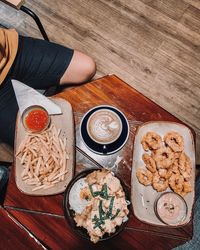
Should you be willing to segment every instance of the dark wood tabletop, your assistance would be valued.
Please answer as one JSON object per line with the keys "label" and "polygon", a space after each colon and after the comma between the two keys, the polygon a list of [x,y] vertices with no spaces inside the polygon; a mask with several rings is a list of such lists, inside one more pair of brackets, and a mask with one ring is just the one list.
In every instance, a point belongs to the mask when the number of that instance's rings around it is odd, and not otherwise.
{"label": "dark wood tabletop", "polygon": [[[63,98],[70,102],[72,106],[74,115],[76,136],[76,154],[75,175],[83,170],[88,169],[105,167],[109,168],[116,164],[117,157],[122,157],[124,161],[120,161],[114,171],[124,181],[130,197],[132,157],[133,153],[133,144],[135,132],[138,125],[148,121],[172,121],[182,123],[181,121],[165,110],[147,98],[114,75],[109,75],[86,84],[73,88],[64,90],[55,96]],[[191,239],[193,234],[193,226],[191,220],[187,225],[176,228],[172,228],[165,226],[153,226],[139,221],[131,210],[129,220],[124,230],[118,235],[112,239],[94,244],[87,240],[81,238],[75,234],[64,218],[63,207],[63,194],[48,196],[38,197],[26,195],[19,191],[15,184],[14,167],[13,165],[3,206],[0,211],[3,215],[6,227],[5,237],[1,237],[0,248],[8,249],[13,249],[21,245],[26,246],[30,249],[42,249],[42,247],[52,249],[141,249],[171,249],[176,246],[180,245]],[[84,114],[92,107],[105,104],[114,106],[123,112],[128,120],[130,128],[130,134],[127,142],[123,148],[114,154],[105,156],[96,154],[90,151],[85,145],[80,137],[79,125]],[[19,233],[20,241],[15,235]],[[10,233],[7,232],[9,227]],[[11,245],[10,241],[14,242]],[[2,230],[1,225],[0,234]]]}

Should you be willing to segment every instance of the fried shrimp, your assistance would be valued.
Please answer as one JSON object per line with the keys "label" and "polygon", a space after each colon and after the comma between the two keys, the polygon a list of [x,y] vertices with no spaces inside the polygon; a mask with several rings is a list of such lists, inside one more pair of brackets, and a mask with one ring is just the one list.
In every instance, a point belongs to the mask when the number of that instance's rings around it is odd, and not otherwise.
{"label": "fried shrimp", "polygon": [[190,182],[185,181],[183,184],[183,192],[186,193],[191,192],[192,191],[192,187]]}
{"label": "fried shrimp", "polygon": [[173,164],[174,160],[174,154],[171,150],[171,149],[167,147],[163,147],[155,151],[153,155],[154,155],[154,159],[155,159],[158,170],[160,168],[168,168]]}
{"label": "fried shrimp", "polygon": [[175,159],[179,159],[181,154],[181,152],[174,152],[174,157]]}
{"label": "fried shrimp", "polygon": [[167,174],[167,169],[158,169],[158,173],[160,177],[165,177]]}
{"label": "fried shrimp", "polygon": [[182,189],[179,189],[175,192],[177,193],[183,197],[187,194],[187,193],[192,192],[192,187],[190,183],[190,182],[185,181],[184,183],[183,181]]}
{"label": "fried shrimp", "polygon": [[[147,131],[144,135],[141,141],[142,147],[142,159],[144,163],[141,169],[136,170],[136,174],[137,178],[140,183],[146,186],[151,185],[156,191],[160,192],[165,191],[168,187],[174,192],[183,196],[187,195],[188,193],[192,192],[192,187],[191,182],[192,176],[192,167],[193,167],[191,159],[186,154],[184,151],[184,141],[183,136],[178,133],[174,131],[170,131],[163,137],[153,131]],[[148,153],[143,151],[150,151]]]}
{"label": "fried shrimp", "polygon": [[184,179],[188,181],[191,178],[192,166],[190,158],[183,152],[182,152],[179,159],[179,170],[182,175],[183,175]]}
{"label": "fried shrimp", "polygon": [[161,177],[158,173],[157,171],[153,177],[153,181],[152,184],[153,188],[159,192],[165,191],[168,187],[168,181],[165,177]]}
{"label": "fried shrimp", "polygon": [[179,193],[183,190],[183,186],[184,180],[183,176],[179,174],[172,174],[172,175],[169,179],[169,184],[173,191],[177,193]]}
{"label": "fried shrimp", "polygon": [[139,168],[136,173],[136,175],[140,183],[146,186],[149,185],[153,184],[152,183],[152,177],[153,177],[152,173],[148,170],[143,169]]}
{"label": "fried shrimp", "polygon": [[191,165],[191,161],[189,157],[183,152],[182,152],[179,159],[179,168],[185,171],[187,171],[191,170],[192,166]]}
{"label": "fried shrimp", "polygon": [[167,133],[164,137],[164,141],[166,144],[167,145],[175,152],[179,152],[183,151],[184,147],[184,142],[183,138],[179,133],[175,132],[172,131],[172,132]]}
{"label": "fried shrimp", "polygon": [[146,164],[146,168],[151,172],[153,173],[156,172],[156,164],[154,159],[149,155],[145,153],[145,155],[144,153],[142,157],[145,164]]}
{"label": "fried shrimp", "polygon": [[173,165],[172,164],[171,170],[173,174],[179,174],[180,176],[180,172],[177,166]]}
{"label": "fried shrimp", "polygon": [[151,150],[155,150],[160,148],[162,143],[162,141],[161,136],[154,132],[147,132],[142,139],[141,143],[143,147],[144,150],[146,151]]}
{"label": "fried shrimp", "polygon": [[169,179],[170,178],[172,174],[172,170],[170,169],[164,169],[160,168],[159,170],[158,168],[158,172],[159,176],[164,178]]}

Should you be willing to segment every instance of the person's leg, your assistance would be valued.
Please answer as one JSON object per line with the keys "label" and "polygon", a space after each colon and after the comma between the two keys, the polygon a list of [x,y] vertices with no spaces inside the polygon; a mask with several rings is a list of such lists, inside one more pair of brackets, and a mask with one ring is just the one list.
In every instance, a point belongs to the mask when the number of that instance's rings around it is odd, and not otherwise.
{"label": "person's leg", "polygon": [[[8,144],[13,146],[14,141],[15,127],[15,118],[17,114],[18,109],[15,96],[10,80],[6,79],[6,84],[5,84],[1,86],[0,84],[0,135],[1,141],[3,141]],[[0,162],[0,204],[2,204],[4,197],[7,183],[9,175],[9,170],[7,164]]]}
{"label": "person's leg", "polygon": [[7,78],[4,82],[5,84],[0,85],[0,137],[1,141],[11,146],[12,147],[14,147],[14,142],[15,128],[16,118],[18,110],[18,107],[16,99],[12,85],[10,79]]}
{"label": "person's leg", "polygon": [[88,56],[78,51],[73,50],[57,44],[48,42],[43,40],[20,36],[19,41],[19,47],[16,59],[11,70],[10,75],[11,79],[16,79],[26,84],[31,87],[41,89],[46,89],[52,86],[58,85],[71,84],[78,84],[83,83],[91,79],[94,75],[96,71],[96,66],[94,60]]}
{"label": "person's leg", "polygon": [[0,139],[7,143],[13,147],[14,145],[15,121],[18,110],[18,107],[12,85],[10,79],[16,79],[36,89],[47,89],[52,86],[65,84],[82,83],[90,79],[95,73],[96,69],[94,61],[88,56],[82,53],[60,45],[37,39],[19,36],[19,49],[14,63],[7,78],[0,87],[0,97],[3,101],[0,106]]}
{"label": "person's leg", "polygon": [[75,84],[73,83],[82,83],[87,81],[93,77],[95,75],[96,71],[96,65],[93,59],[90,57],[78,51],[74,51],[74,54],[70,63],[68,67],[61,78],[60,83],[61,85],[69,83]]}

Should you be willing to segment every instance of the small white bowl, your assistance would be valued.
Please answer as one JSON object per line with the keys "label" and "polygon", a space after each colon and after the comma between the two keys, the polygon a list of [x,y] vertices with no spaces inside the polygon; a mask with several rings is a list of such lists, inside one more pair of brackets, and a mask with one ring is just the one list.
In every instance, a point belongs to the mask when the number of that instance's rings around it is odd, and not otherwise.
{"label": "small white bowl", "polygon": [[187,204],[184,198],[178,194],[174,192],[165,192],[160,195],[159,195],[155,201],[154,207],[155,213],[159,220],[166,224],[170,226],[178,226],[183,225],[187,216],[188,210]]}
{"label": "small white bowl", "polygon": [[[50,123],[50,116],[45,108],[41,106],[37,105],[32,105],[34,106],[30,106],[24,110],[21,117],[22,121],[22,123],[25,129],[29,132],[35,133],[39,133],[43,131],[48,128],[48,127]],[[30,117],[30,113],[36,111],[39,110],[43,112],[47,117],[47,119],[48,120],[44,121],[44,125],[41,127],[39,126],[38,117],[39,115],[35,113],[35,129],[28,126],[27,121],[29,115]]]}

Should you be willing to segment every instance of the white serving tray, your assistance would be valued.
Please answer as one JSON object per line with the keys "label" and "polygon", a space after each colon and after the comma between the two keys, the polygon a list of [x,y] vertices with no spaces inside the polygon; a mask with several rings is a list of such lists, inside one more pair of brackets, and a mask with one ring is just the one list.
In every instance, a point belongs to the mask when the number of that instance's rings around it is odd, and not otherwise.
{"label": "white serving tray", "polygon": [[[133,154],[133,158],[131,178],[131,200],[133,208],[134,214],[141,221],[155,225],[166,225],[159,220],[156,216],[154,210],[154,203],[156,199],[162,192],[158,192],[154,190],[152,186],[145,186],[140,184],[136,176],[136,172],[138,168],[144,167],[145,170],[145,165],[142,159],[142,156],[145,152],[141,144],[141,140],[146,133],[150,131],[153,131],[159,134],[162,138],[167,132],[171,131],[175,131],[182,135],[184,139],[184,152],[190,157],[192,164],[192,176],[191,180],[192,188],[192,192],[187,194],[184,198],[186,201],[188,207],[188,211],[186,219],[179,226],[186,224],[190,221],[192,214],[192,208],[194,203],[195,187],[195,152],[194,141],[192,133],[189,128],[183,125],[178,123],[172,122],[158,121],[160,122],[149,122],[145,123],[138,127],[135,137]],[[169,191],[173,191],[169,188],[164,192]]]}
{"label": "white serving tray", "polygon": [[[59,105],[62,111],[62,114],[56,115],[51,115],[51,122],[55,125],[57,129],[61,128],[61,137],[67,137],[67,143],[66,148],[69,156],[69,160],[67,160],[67,167],[68,171],[67,176],[65,180],[55,184],[55,186],[48,189],[40,189],[32,192],[33,186],[27,185],[21,178],[21,174],[23,170],[23,166],[22,166],[18,157],[15,158],[15,176],[16,184],[19,190],[24,193],[30,195],[52,195],[64,192],[66,187],[72,178],[74,173],[74,152],[75,148],[74,133],[74,122],[72,108],[70,103],[65,100],[61,98],[51,98],[52,101]],[[15,156],[21,141],[25,138],[26,132],[23,126],[20,118],[18,117],[16,122],[15,143]]]}

